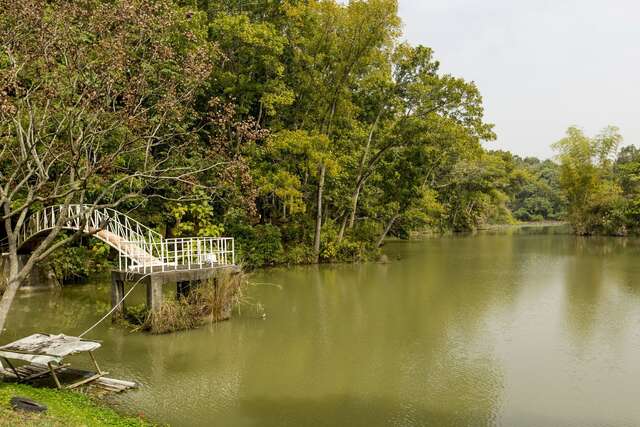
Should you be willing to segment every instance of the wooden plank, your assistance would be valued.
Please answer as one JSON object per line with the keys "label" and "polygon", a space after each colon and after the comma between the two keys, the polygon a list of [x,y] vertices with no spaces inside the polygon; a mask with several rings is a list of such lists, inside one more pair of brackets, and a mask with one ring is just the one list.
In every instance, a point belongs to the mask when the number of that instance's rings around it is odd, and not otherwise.
{"label": "wooden plank", "polygon": [[17,378],[15,375],[15,373],[3,367],[1,367],[0,370],[0,375],[10,378]]}
{"label": "wooden plank", "polygon": [[57,376],[54,368],[53,368],[51,363],[48,363],[49,369],[50,370],[54,380],[58,389],[60,389],[62,388]]}
{"label": "wooden plank", "polygon": [[[26,382],[43,376],[49,374],[49,371],[45,368],[39,369],[41,370],[35,369],[31,369],[32,373],[25,377],[20,379],[20,382]],[[59,371],[71,365],[68,364],[64,364],[53,368],[54,370],[55,371]],[[34,366],[32,365],[26,365],[29,366]],[[35,365],[34,368],[36,368]]]}
{"label": "wooden plank", "polygon": [[68,389],[72,389],[82,385],[93,381],[101,377],[104,374],[97,373],[96,374],[92,376],[67,386],[65,387]]}
{"label": "wooden plank", "polygon": [[[103,376],[96,380],[93,384],[99,385],[103,384],[108,385],[112,385],[118,387],[130,388],[134,388],[138,387],[138,384],[134,382],[106,377],[107,376]],[[73,368],[68,368],[64,371],[74,375],[79,375],[83,376],[88,374],[92,372]],[[103,375],[108,375],[108,373],[106,374]]]}
{"label": "wooden plank", "polygon": [[[105,377],[107,373],[97,374],[90,371],[72,368],[67,364],[58,367],[54,366],[51,367],[56,373],[84,377],[82,380],[68,386],[64,387],[57,375],[52,377],[60,383],[60,388],[76,388],[84,385],[97,392],[114,393],[119,393],[129,389],[138,387],[137,383],[129,381]],[[16,368],[16,370],[21,377],[26,377],[25,382],[35,379],[40,376],[52,374],[48,367],[32,365],[24,365]],[[13,379],[18,380],[14,373],[5,368],[0,370],[0,374],[4,375]]]}
{"label": "wooden plank", "polygon": [[19,379],[21,378],[21,377],[18,372],[14,366],[10,361],[9,359],[5,358],[3,358],[7,364],[8,364],[10,368]]}
{"label": "wooden plank", "polygon": [[129,381],[110,378],[104,377],[103,376],[100,380],[101,383],[109,384],[113,384],[115,386],[129,388],[137,388],[138,384],[134,382]]}
{"label": "wooden plank", "polygon": [[102,374],[102,372],[94,356],[92,351],[90,351],[88,352],[91,360],[95,368],[97,373]]}

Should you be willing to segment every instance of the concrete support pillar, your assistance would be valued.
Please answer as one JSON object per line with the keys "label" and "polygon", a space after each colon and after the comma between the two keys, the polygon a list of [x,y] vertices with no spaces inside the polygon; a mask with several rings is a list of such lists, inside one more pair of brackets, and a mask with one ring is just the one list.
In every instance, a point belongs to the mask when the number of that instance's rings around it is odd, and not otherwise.
{"label": "concrete support pillar", "polygon": [[151,275],[147,283],[147,309],[152,312],[156,312],[159,311],[161,306],[162,306],[163,296],[162,282],[159,275]]}
{"label": "concrete support pillar", "polygon": [[125,306],[124,300],[120,303],[124,296],[124,282],[117,279],[116,275],[112,275],[111,300],[112,308],[116,307],[112,315],[112,320],[115,321],[120,319],[124,316]]}

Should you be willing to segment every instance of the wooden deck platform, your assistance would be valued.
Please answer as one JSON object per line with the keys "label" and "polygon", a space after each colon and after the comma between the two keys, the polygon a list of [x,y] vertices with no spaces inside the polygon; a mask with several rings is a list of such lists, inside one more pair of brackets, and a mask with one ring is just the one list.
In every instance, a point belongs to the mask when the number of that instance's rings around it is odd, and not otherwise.
{"label": "wooden deck platform", "polygon": [[[9,379],[17,382],[43,386],[51,386],[60,389],[89,389],[101,392],[120,392],[137,386],[133,382],[107,378],[108,372],[102,371],[97,362],[93,352],[101,347],[100,342],[62,334],[56,334],[36,333],[0,347],[0,357],[6,364],[0,363],[0,375],[5,379]],[[71,368],[70,364],[63,361],[65,357],[82,353],[87,353],[96,371]]]}
{"label": "wooden deck platform", "polygon": [[[134,382],[110,378],[102,376],[79,387],[81,390],[96,394],[119,393],[130,389],[137,388],[139,385]],[[23,382],[36,386],[56,388],[56,385],[49,371],[48,367],[30,364],[14,368],[22,378],[34,378]],[[58,370],[57,374],[60,379],[65,382],[79,382],[84,379],[88,379],[95,375],[95,372],[67,367]],[[15,373],[8,369],[0,368],[0,374],[7,380],[15,382],[19,381]]]}

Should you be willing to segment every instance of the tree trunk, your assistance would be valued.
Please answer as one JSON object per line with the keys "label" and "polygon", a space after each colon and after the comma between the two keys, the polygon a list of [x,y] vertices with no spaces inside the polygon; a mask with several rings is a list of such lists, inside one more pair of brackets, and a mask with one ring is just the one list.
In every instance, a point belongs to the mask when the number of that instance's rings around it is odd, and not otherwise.
{"label": "tree trunk", "polygon": [[8,280],[5,290],[0,301],[0,335],[2,335],[7,317],[11,306],[18,289],[20,285],[20,281],[19,281],[14,277]]}
{"label": "tree trunk", "polygon": [[355,224],[355,220],[358,202],[359,196],[365,181],[361,181],[356,188],[352,196],[352,203],[350,216],[349,223],[349,229],[353,228]]}
{"label": "tree trunk", "polygon": [[352,201],[348,216],[345,214],[343,221],[338,237],[338,243],[341,243],[344,237],[346,227],[348,218],[348,228],[351,229],[354,227],[355,221],[355,214],[356,214],[359,195],[364,182],[363,180],[362,184],[358,184],[352,196],[351,201]]}
{"label": "tree trunk", "polygon": [[347,216],[345,211],[342,216],[342,221],[338,237],[338,243],[341,243],[344,237],[346,227],[347,223]]}
{"label": "tree trunk", "polygon": [[377,246],[378,248],[382,246],[383,242],[395,222],[399,217],[400,216],[399,214],[395,214],[390,220],[385,228],[384,232],[383,232],[378,241]]}
{"label": "tree trunk", "polygon": [[10,253],[7,259],[9,266],[8,276],[5,289],[0,300],[0,335],[2,335],[7,317],[11,306],[18,289],[21,283],[18,273],[19,273],[19,261],[16,253],[13,247],[10,249]]}
{"label": "tree trunk", "polygon": [[[373,136],[383,111],[383,109],[380,109],[373,124],[372,125],[367,140],[365,151],[362,156],[356,181],[356,187],[352,195],[352,203],[348,228],[351,229],[355,226],[355,220],[359,196],[364,184],[365,180],[364,176],[365,170],[364,170],[370,154]],[[339,241],[343,240],[341,235]]]}
{"label": "tree trunk", "polygon": [[319,262],[320,249],[321,237],[322,215],[322,206],[323,194],[326,171],[326,167],[324,164],[320,166],[320,173],[318,185],[317,204],[316,222],[316,226],[314,242],[314,258],[315,264]]}

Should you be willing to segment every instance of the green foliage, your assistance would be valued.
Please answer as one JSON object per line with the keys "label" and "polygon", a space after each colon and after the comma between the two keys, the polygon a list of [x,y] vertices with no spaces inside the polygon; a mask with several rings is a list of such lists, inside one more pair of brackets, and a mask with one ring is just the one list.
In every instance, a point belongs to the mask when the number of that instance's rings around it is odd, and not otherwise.
{"label": "green foliage", "polygon": [[101,242],[95,239],[89,239],[78,243],[60,248],[50,257],[46,264],[52,269],[57,279],[63,282],[76,282],[101,273],[109,268],[113,265],[108,259],[110,248],[107,244]]}
{"label": "green foliage", "polygon": [[500,153],[509,165],[509,184],[506,191],[510,196],[508,206],[517,221],[527,221],[559,220],[563,218],[565,209],[565,203],[561,195],[559,182],[560,166],[549,160],[541,161],[536,158],[522,158],[506,153]]}
{"label": "green foliage", "polygon": [[286,248],[284,256],[281,262],[287,264],[309,264],[313,262],[313,248],[307,245],[301,244],[294,244]]}
{"label": "green foliage", "polygon": [[593,138],[587,137],[579,128],[572,127],[567,130],[567,136],[553,145],[558,152],[561,163],[560,178],[561,187],[568,203],[568,218],[577,234],[592,234],[596,233],[615,234],[625,234],[624,218],[625,202],[622,196],[622,190],[613,174],[613,160],[622,139],[616,128],[609,127]]}
{"label": "green foliage", "polygon": [[209,35],[217,44],[225,56],[224,64],[212,83],[221,93],[234,99],[241,114],[253,113],[260,123],[263,116],[272,117],[283,107],[291,105],[294,100],[294,94],[283,79],[285,67],[282,61],[286,40],[271,22],[252,22],[248,16],[243,14],[233,14],[229,15],[220,13],[209,23]]}
{"label": "green foliage", "polygon": [[375,240],[380,234],[380,224],[374,221],[362,221],[350,236],[340,241],[337,238],[339,230],[338,226],[332,222],[324,223],[322,232],[325,238],[321,245],[320,260],[323,262],[355,262],[366,261],[374,258],[377,254],[377,249],[374,244]]}
{"label": "green foliage", "polygon": [[[67,11],[64,2],[50,2],[46,8],[34,0],[29,3],[70,31],[56,32],[63,46],[83,61],[70,68],[57,58],[48,58],[35,37],[15,48],[27,57],[22,86],[39,76],[47,90],[37,101],[43,109],[49,96],[62,108],[85,92],[75,92],[74,78],[94,89],[85,119],[100,124],[96,134],[105,136],[96,147],[123,147],[102,160],[88,182],[90,200],[126,173],[134,173],[154,158],[163,159],[157,167],[199,171],[150,181],[136,178],[114,187],[110,199],[134,191],[137,197],[124,200],[120,207],[167,236],[234,236],[239,261],[250,267],[289,263],[358,261],[373,258],[387,236],[407,237],[417,231],[470,231],[487,224],[562,218],[564,205],[559,193],[560,168],[555,163],[484,150],[482,142],[494,140],[493,125],[485,122],[482,97],[475,83],[442,72],[434,50],[426,46],[412,46],[403,41],[397,0],[339,1],[215,1],[181,2],[138,0],[77,3]],[[105,266],[106,251],[79,246],[58,256],[56,269],[66,276],[86,275]],[[634,162],[618,166],[626,187],[636,187],[640,170]],[[592,156],[600,162],[610,162],[614,140],[603,136]],[[27,8],[14,7],[2,22],[7,38]],[[0,49],[2,76],[13,76],[7,49]],[[155,142],[150,149],[130,150],[129,141],[146,141],[140,134]],[[30,37],[40,21],[27,13],[32,24],[19,27]],[[0,106],[8,112],[21,99],[18,95]],[[0,165],[4,174],[11,165]]]}
{"label": "green foliage", "polygon": [[281,232],[279,228],[269,224],[252,226],[246,225],[237,228],[241,233],[237,244],[239,249],[238,256],[241,262],[249,267],[255,267],[273,265],[281,262],[283,255],[283,249]]}
{"label": "green foliage", "polygon": [[218,237],[222,235],[224,231],[224,225],[215,222],[215,217],[213,208],[207,199],[207,196],[201,191],[196,191],[195,195],[200,199],[190,203],[177,203],[170,207],[170,223],[173,223],[172,234],[179,237],[188,236],[201,236]]}
{"label": "green foliage", "polygon": [[146,303],[140,303],[142,304],[131,305],[127,305],[124,315],[124,320],[130,324],[137,326],[144,325],[148,319],[149,313]]}

